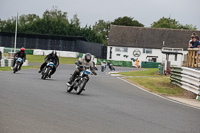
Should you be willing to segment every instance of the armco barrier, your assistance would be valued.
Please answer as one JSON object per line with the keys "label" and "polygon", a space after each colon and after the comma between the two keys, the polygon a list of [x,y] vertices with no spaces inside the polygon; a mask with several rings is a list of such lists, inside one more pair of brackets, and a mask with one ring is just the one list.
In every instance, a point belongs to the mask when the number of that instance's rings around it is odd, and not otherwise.
{"label": "armco barrier", "polygon": [[[11,66],[13,63],[13,59],[1,59],[0,62],[0,67],[11,67]],[[23,66],[28,66],[29,64],[28,65],[28,60],[26,60],[23,64]]]}
{"label": "armco barrier", "polygon": [[171,70],[171,74],[170,79],[172,84],[175,84],[183,88],[196,94],[197,94],[197,95],[196,99],[200,100],[200,70],[197,70],[185,67],[175,67],[173,66]]}

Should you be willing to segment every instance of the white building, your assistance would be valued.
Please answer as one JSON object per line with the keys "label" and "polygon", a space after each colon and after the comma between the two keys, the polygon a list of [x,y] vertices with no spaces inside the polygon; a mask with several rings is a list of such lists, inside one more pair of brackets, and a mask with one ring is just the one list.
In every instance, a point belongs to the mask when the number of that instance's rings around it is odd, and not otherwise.
{"label": "white building", "polygon": [[[156,62],[161,63],[165,62],[167,59],[171,62],[171,66],[172,65],[182,66],[181,65],[184,59],[184,55],[188,53],[187,52],[188,42],[193,31],[185,30],[160,29],[147,28],[139,27],[125,26],[121,26],[111,25],[110,30],[108,43],[107,54],[107,59],[109,60],[126,61],[132,61],[136,60],[137,58],[140,60],[140,64],[141,66],[141,62]],[[170,55],[166,57],[166,52]],[[199,30],[195,33],[200,34]],[[133,65],[133,67],[135,63],[133,61]]]}

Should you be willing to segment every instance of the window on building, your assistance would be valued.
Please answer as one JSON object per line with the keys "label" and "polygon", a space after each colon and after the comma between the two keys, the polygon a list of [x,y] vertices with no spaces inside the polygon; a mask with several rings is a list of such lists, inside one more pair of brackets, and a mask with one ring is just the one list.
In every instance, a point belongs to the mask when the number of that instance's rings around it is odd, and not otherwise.
{"label": "window on building", "polygon": [[128,52],[128,48],[126,47],[116,47],[115,50],[117,52]]}
{"label": "window on building", "polygon": [[143,53],[152,54],[152,49],[149,49],[143,48]]}

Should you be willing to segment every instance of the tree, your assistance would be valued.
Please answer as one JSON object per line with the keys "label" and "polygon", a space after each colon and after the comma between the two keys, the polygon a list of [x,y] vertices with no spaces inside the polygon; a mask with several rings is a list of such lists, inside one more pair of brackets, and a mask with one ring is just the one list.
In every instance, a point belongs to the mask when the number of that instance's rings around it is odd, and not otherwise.
{"label": "tree", "polygon": [[23,15],[19,16],[18,23],[18,32],[25,33],[32,33],[34,32],[30,30],[32,23],[33,23],[39,19],[39,16],[35,14],[29,14],[27,15]]}
{"label": "tree", "polygon": [[108,22],[110,21],[106,22],[103,20],[99,20],[98,23],[97,21],[93,27],[93,30],[97,32],[97,34],[99,34],[102,39],[104,45],[107,45],[107,40],[110,27],[110,22]]}
{"label": "tree", "polygon": [[184,27],[184,25],[180,25],[179,28],[180,29],[184,29],[193,30],[197,30],[197,27],[192,25],[193,24],[188,25],[190,24],[186,24]]}
{"label": "tree", "polygon": [[89,42],[99,43],[103,43],[103,41],[101,37],[96,31],[91,28],[91,26],[88,27],[87,25],[83,28],[81,28],[81,32],[80,36],[84,36]]}
{"label": "tree", "polygon": [[117,25],[132,26],[143,27],[145,26],[141,23],[140,23],[136,20],[133,19],[135,18],[125,16],[123,17],[124,18],[120,17],[114,20],[114,22],[110,22],[112,23],[110,24]]}
{"label": "tree", "polygon": [[[50,10],[46,10],[43,14],[42,18],[41,18],[35,14],[33,14],[23,15],[19,16],[18,25],[18,32],[21,33],[41,34],[55,35],[74,36],[82,36],[87,38],[89,42],[101,43],[105,43],[102,38],[103,35],[100,34],[96,31],[90,26],[88,27],[87,25],[83,28],[80,27],[80,21],[77,16],[78,16],[76,13],[70,21],[70,24],[67,16],[67,12],[63,12],[54,7]],[[0,19],[0,31],[3,32],[15,32],[16,21],[16,17],[11,18],[13,19],[3,20]]]}
{"label": "tree", "polygon": [[187,25],[187,23],[185,26],[180,24],[179,22],[174,19],[169,18],[171,17],[167,18],[164,17],[160,18],[157,22],[153,22],[151,25],[152,28],[163,28],[178,29],[184,29],[195,30],[197,29],[196,26],[191,25]]}
{"label": "tree", "polygon": [[74,26],[80,27],[80,21],[77,16],[79,15],[75,14],[71,20],[71,24],[76,25]]}
{"label": "tree", "polygon": [[0,31],[3,32],[15,32],[16,21],[16,17],[12,17],[11,19],[5,20],[0,20]]}

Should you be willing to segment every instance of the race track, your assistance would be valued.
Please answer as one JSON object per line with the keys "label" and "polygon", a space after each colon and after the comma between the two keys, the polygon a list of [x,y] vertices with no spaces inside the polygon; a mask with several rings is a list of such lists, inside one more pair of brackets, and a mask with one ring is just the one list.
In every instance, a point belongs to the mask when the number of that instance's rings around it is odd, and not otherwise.
{"label": "race track", "polygon": [[[81,95],[77,95],[73,92],[71,93],[67,93],[65,84],[74,70],[74,65],[60,65],[51,79],[44,80],[40,79],[40,75],[36,69],[24,70],[23,69],[15,74],[10,71],[4,72],[0,72],[0,133],[200,133],[200,110],[190,107],[169,101],[141,90],[134,86],[125,82],[119,78],[108,75],[104,72],[97,71],[98,76],[90,76],[90,80],[86,86],[86,90]],[[116,70],[125,71],[133,70],[135,68],[116,68]]]}

